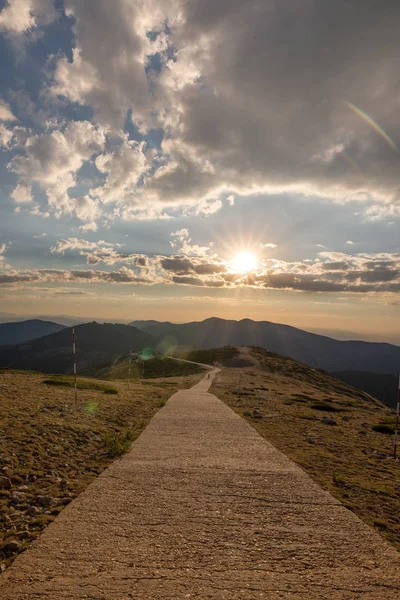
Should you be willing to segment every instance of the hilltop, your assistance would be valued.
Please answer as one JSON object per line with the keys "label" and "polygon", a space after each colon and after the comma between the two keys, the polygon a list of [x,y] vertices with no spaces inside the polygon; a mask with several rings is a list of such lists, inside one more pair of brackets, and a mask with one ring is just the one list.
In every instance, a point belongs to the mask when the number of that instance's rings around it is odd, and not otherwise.
{"label": "hilltop", "polygon": [[259,322],[248,319],[237,321],[212,318],[199,322],[193,322],[184,324],[160,323],[153,321],[134,321],[130,324],[139,328],[158,339],[165,339],[167,347],[177,347],[178,351],[185,351],[216,348],[223,346],[248,346],[261,347],[284,356],[287,356],[315,368],[323,369],[329,372],[340,371],[368,371],[378,373],[397,373],[400,365],[400,347],[391,344],[356,341],[341,341],[308,332],[291,326],[264,321]]}

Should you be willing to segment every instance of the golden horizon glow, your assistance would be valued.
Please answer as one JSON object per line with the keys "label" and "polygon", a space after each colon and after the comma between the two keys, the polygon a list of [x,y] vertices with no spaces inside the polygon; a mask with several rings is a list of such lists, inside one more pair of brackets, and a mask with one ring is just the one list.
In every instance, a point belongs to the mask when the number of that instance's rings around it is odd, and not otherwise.
{"label": "golden horizon glow", "polygon": [[230,265],[234,272],[243,274],[252,271],[256,270],[258,266],[258,260],[255,254],[251,252],[247,251],[240,252],[231,260]]}

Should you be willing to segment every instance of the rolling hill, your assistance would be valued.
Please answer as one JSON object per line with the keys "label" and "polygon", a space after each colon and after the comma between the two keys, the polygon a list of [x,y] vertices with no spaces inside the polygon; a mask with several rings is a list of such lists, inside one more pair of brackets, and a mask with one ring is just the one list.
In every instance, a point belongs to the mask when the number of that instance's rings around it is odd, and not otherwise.
{"label": "rolling hill", "polygon": [[[76,337],[77,363],[79,373],[89,375],[96,374],[99,369],[110,366],[116,358],[123,354],[127,354],[131,350],[137,352],[147,347],[154,347],[156,343],[155,339],[147,333],[131,326],[118,324],[100,324],[93,322],[75,327]],[[73,369],[72,354],[72,328],[65,328],[60,331],[25,343],[0,347],[0,366],[17,369],[24,369],[50,373],[72,373]]]}
{"label": "rolling hill", "polygon": [[184,351],[215,348],[223,346],[256,346],[294,359],[313,367],[331,372],[342,371],[368,371],[385,374],[398,372],[400,363],[400,347],[391,344],[356,341],[341,341],[308,332],[289,326],[266,321],[258,322],[248,319],[237,321],[211,318],[201,322],[193,322],[184,324],[160,323],[153,321],[133,321],[131,325],[139,328],[157,338],[166,340],[166,346],[177,346],[178,351]]}
{"label": "rolling hill", "polygon": [[42,337],[62,330],[66,326],[53,322],[36,319],[19,322],[0,323],[0,345],[17,344]]}

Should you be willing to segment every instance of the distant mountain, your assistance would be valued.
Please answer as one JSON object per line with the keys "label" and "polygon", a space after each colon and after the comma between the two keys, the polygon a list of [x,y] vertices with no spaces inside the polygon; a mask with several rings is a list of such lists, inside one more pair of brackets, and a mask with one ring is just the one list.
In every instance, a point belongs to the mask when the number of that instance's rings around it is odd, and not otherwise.
{"label": "distant mountain", "polygon": [[360,371],[341,371],[330,373],[336,378],[353,387],[357,388],[382,401],[388,406],[395,408],[397,403],[398,385],[398,375],[366,372]]}
{"label": "distant mountain", "polygon": [[35,319],[18,322],[10,322],[0,324],[0,345],[17,344],[45,336],[62,330],[65,326],[54,322]]}
{"label": "distant mountain", "polygon": [[[97,373],[99,369],[110,366],[117,357],[130,351],[138,352],[147,347],[152,347],[156,346],[156,340],[149,334],[131,326],[118,324],[100,324],[93,322],[75,327],[76,339],[77,364],[79,373],[89,375]],[[60,331],[26,343],[0,347],[0,366],[12,368],[33,370],[48,373],[63,373],[67,374],[73,372],[72,350],[72,328],[65,328]]]}
{"label": "distant mountain", "polygon": [[342,371],[368,371],[378,373],[397,373],[400,365],[400,347],[391,344],[356,341],[341,341],[311,333],[289,326],[266,321],[258,322],[248,319],[234,321],[217,318],[211,318],[204,321],[183,324],[161,323],[150,321],[134,321],[130,324],[158,338],[168,338],[170,345],[175,340],[180,351],[215,348],[223,346],[257,346],[282,355],[287,356],[313,367],[323,369],[329,372]]}

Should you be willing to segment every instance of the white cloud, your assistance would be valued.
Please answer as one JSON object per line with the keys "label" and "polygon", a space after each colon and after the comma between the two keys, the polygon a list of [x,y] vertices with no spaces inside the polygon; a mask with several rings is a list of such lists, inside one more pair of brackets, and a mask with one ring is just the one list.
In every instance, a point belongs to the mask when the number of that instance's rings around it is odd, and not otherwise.
{"label": "white cloud", "polygon": [[127,200],[134,204],[140,202],[136,197],[136,187],[140,178],[149,167],[144,151],[144,143],[140,143],[124,140],[113,152],[99,155],[96,159],[95,163],[98,170],[107,176],[105,183],[103,185],[91,190],[92,195],[100,199],[105,203],[114,202],[123,203]]}
{"label": "white cloud", "polygon": [[33,182],[38,182],[47,195],[49,204],[58,215],[62,213],[76,214],[78,218],[92,220],[98,214],[97,201],[87,197],[75,199],[69,197],[68,190],[75,185],[75,177],[77,172],[86,161],[103,150],[106,138],[104,129],[87,121],[76,122],[72,120],[63,131],[57,130],[47,134],[40,134],[29,137],[25,145],[25,154],[16,156],[11,162],[10,167],[19,177],[20,183],[12,193],[12,197],[19,202],[28,202],[30,197],[30,188]]}
{"label": "white cloud", "polygon": [[96,232],[98,227],[97,226],[96,222],[93,221],[79,227],[79,230],[83,232],[87,232],[91,231],[92,232]]}
{"label": "white cloud", "polygon": [[354,245],[354,242],[350,240],[349,240],[345,243],[349,245]]}
{"label": "white cloud", "polygon": [[200,257],[210,255],[212,248],[213,244],[211,243],[205,246],[201,246],[192,244],[192,240],[190,235],[188,229],[184,228],[182,229],[170,234],[171,239],[170,243],[171,247],[179,254],[182,254],[186,256],[196,256]]}
{"label": "white cloud", "polygon": [[6,127],[0,123],[0,147],[7,148],[9,145],[13,137],[13,132]]}
{"label": "white cloud", "polygon": [[77,43],[71,63],[66,57],[59,60],[54,75],[55,82],[54,93],[64,96],[73,101],[93,106],[100,121],[111,126],[116,130],[122,126],[128,110],[133,109],[135,119],[144,126],[146,120],[151,120],[151,104],[148,93],[149,85],[145,69],[148,55],[160,51],[165,45],[165,35],[160,35],[153,41],[147,35],[148,31],[161,30],[170,12],[170,6],[175,4],[174,0],[135,2],[124,0],[116,0],[112,2],[108,0],[65,0],[65,8],[69,15],[75,17],[75,29],[77,36]]}
{"label": "white cloud", "polygon": [[268,248],[272,248],[272,249],[277,247],[277,245],[273,243],[268,243],[263,245],[265,246],[263,247]]}
{"label": "white cloud", "polygon": [[29,185],[22,184],[18,184],[11,194],[11,197],[18,203],[28,203],[32,202],[31,186]]}
{"label": "white cloud", "polygon": [[0,121],[15,121],[17,120],[15,116],[13,114],[9,105],[3,101],[1,99],[0,102]]}
{"label": "white cloud", "polygon": [[36,27],[49,24],[56,16],[56,12],[52,0],[8,0],[7,4],[0,13],[0,29],[13,34],[22,34]]}

